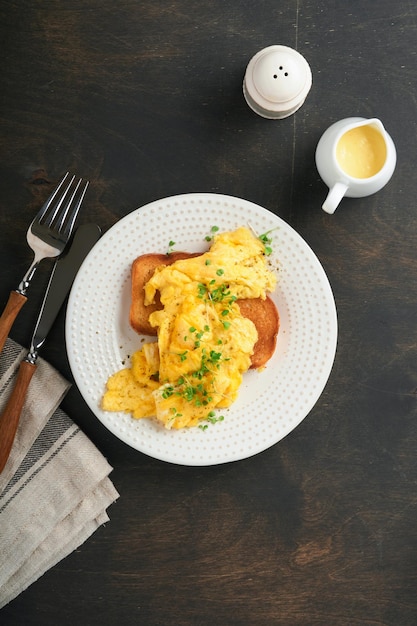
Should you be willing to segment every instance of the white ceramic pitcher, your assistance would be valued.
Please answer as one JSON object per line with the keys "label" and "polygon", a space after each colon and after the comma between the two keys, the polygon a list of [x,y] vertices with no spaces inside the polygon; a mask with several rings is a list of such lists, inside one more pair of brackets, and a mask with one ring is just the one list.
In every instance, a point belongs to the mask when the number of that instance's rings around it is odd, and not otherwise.
{"label": "white ceramic pitcher", "polygon": [[390,179],[394,171],[396,163],[396,150],[393,142],[380,120],[375,118],[367,119],[360,117],[352,117],[340,120],[328,128],[322,136],[316,148],[316,166],[322,179],[330,189],[327,197],[321,208],[328,213],[333,213],[344,196],[351,197],[363,197],[373,194],[381,189]]}

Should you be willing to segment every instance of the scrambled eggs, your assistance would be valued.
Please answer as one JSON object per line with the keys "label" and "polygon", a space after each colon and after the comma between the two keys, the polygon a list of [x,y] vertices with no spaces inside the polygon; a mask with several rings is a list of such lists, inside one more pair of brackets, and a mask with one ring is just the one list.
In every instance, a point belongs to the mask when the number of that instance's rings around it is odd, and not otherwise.
{"label": "scrambled eggs", "polygon": [[246,228],[242,227],[234,231],[215,235],[210,250],[199,256],[177,261],[171,265],[158,268],[145,286],[145,304],[151,304],[158,290],[163,308],[151,314],[149,319],[152,326],[157,328],[158,343],[147,343],[132,356],[130,368],[121,370],[109,378],[102,403],[103,410],[130,412],[134,418],[155,417],[168,429],[194,426],[203,420],[214,418],[214,409],[226,408],[236,399],[243,374],[250,366],[250,358],[258,337],[255,325],[241,314],[236,300],[240,298],[266,298],[266,291],[274,291],[277,277],[268,269],[263,243]]}

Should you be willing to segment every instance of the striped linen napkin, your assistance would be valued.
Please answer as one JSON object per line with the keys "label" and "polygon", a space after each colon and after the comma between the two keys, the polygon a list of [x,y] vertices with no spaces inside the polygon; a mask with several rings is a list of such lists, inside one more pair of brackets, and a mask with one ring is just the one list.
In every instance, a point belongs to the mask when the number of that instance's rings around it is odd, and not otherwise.
{"label": "striped linen napkin", "polygon": [[[11,454],[0,477],[0,608],[9,602],[57,563],[77,548],[103,524],[109,520],[106,509],[120,496],[108,477],[113,468],[85,435],[58,406],[70,385],[51,365],[39,357],[36,370],[32,379]],[[21,361],[28,352],[8,338],[0,359],[0,412],[5,406]]]}

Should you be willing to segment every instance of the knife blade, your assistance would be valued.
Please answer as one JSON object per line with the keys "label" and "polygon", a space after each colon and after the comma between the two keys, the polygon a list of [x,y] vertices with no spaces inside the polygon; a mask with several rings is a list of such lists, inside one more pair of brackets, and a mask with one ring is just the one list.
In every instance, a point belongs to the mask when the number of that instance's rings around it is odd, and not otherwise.
{"label": "knife blade", "polygon": [[29,362],[36,361],[38,351],[43,344],[52,326],[71,287],[77,273],[88,252],[98,240],[101,234],[101,229],[95,224],[86,224],[79,227],[76,232],[72,243],[67,254],[55,263],[44,298],[37,322],[32,337],[30,351],[26,358]]}
{"label": "knife blade", "polygon": [[96,224],[86,224],[79,227],[76,231],[68,251],[65,255],[55,262],[32,337],[29,352],[20,365],[15,385],[0,419],[0,474],[3,469],[9,456],[13,443],[30,381],[36,369],[38,351],[44,343],[49,332],[70,290],[76,275],[81,265],[88,253],[101,236],[101,229]]}

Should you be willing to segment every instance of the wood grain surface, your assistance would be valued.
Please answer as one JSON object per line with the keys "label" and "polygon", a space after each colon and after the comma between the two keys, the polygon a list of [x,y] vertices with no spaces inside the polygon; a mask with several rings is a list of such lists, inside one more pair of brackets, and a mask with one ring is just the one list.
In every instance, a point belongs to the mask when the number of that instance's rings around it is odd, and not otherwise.
{"label": "wood grain surface", "polygon": [[[62,406],[115,467],[111,477],[121,497],[109,510],[110,522],[1,611],[0,622],[3,626],[47,625],[234,626],[411,626],[417,624],[417,362],[416,75],[417,6],[409,0],[366,2],[210,0],[119,0],[34,0],[29,3],[4,0],[0,7],[2,63],[0,99],[0,302],[5,306],[10,290],[17,287],[32,258],[24,237],[29,223],[56,181],[69,169],[91,181],[81,221],[98,223],[104,231],[137,207],[156,199],[183,192],[219,192],[257,202],[286,220],[314,249],[330,280],[338,309],[339,339],[335,363],[327,387],[309,415],[296,430],[270,449],[245,461],[205,468],[175,466],[146,457],[117,440],[93,417],[74,384]],[[347,116],[380,117],[397,146],[398,160],[393,179],[381,192],[364,199],[344,199],[334,216],[320,210],[327,191],[315,168],[314,153],[319,137],[330,124]],[[250,110],[242,95],[242,82],[247,63],[255,53],[271,43],[295,47],[312,67],[313,87],[300,111],[283,121],[264,120]],[[45,263],[11,333],[12,338],[27,346],[51,266]],[[41,355],[72,381],[66,354],[62,311]]]}

